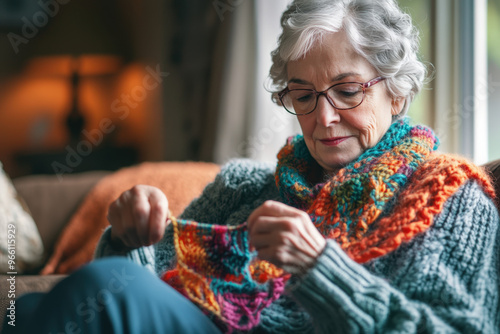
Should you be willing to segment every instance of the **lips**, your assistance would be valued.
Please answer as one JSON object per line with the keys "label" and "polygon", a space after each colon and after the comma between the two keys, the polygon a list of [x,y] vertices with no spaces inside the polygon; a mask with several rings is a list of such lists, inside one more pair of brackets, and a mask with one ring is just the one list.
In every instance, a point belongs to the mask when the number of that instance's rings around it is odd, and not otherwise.
{"label": "lips", "polygon": [[340,144],[352,136],[345,136],[343,137],[336,137],[321,139],[320,142],[328,146],[336,146]]}

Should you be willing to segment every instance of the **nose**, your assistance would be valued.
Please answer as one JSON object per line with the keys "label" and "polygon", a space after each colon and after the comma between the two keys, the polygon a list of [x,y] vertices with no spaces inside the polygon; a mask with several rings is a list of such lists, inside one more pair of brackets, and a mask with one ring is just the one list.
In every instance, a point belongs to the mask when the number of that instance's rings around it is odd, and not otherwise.
{"label": "nose", "polygon": [[333,123],[338,123],[340,120],[340,115],[337,109],[333,106],[333,102],[325,95],[318,96],[319,97],[315,112],[316,114],[317,123],[323,126],[327,127]]}

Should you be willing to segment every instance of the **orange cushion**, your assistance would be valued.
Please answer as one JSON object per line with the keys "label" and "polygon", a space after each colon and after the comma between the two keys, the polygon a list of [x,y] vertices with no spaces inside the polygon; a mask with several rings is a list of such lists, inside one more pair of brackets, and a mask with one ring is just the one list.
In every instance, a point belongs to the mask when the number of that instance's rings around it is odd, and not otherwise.
{"label": "orange cushion", "polygon": [[53,253],[46,265],[42,270],[41,274],[68,274],[82,265],[92,260],[94,250],[104,229],[109,225],[106,217],[109,205],[125,191],[138,184],[152,185],[161,189],[166,195],[169,202],[169,208],[173,215],[179,215],[190,202],[200,194],[207,184],[213,180],[221,168],[217,165],[212,163],[194,162],[149,162],[136,166],[122,169],[107,176],[100,180],[88,194],[63,231],[56,245]]}

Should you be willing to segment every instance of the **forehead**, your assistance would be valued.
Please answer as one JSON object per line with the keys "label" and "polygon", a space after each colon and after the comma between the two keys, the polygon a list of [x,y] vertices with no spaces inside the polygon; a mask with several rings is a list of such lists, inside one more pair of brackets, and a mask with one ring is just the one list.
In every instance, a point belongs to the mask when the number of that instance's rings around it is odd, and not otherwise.
{"label": "forehead", "polygon": [[335,33],[326,34],[308,51],[304,57],[297,60],[291,61],[287,64],[288,80],[294,79],[298,79],[309,82],[313,84],[320,84],[333,82],[335,78],[343,77],[342,75],[348,73],[353,74],[358,74],[357,76],[349,75],[351,77],[359,79],[368,80],[375,74],[375,71],[368,61],[356,52],[349,41],[344,31],[342,30]]}

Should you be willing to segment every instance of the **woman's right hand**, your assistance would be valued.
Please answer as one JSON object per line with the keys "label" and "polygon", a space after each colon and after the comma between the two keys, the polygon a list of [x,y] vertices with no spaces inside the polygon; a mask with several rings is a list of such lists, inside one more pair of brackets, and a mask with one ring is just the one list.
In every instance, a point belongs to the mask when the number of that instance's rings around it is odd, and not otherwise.
{"label": "woman's right hand", "polygon": [[144,246],[148,246],[158,242],[163,237],[166,226],[169,213],[168,208],[168,202],[164,193],[156,187],[144,185],[137,185],[122,193],[119,198],[112,203],[109,208],[107,218],[111,225],[111,241],[114,246],[134,249]]}

